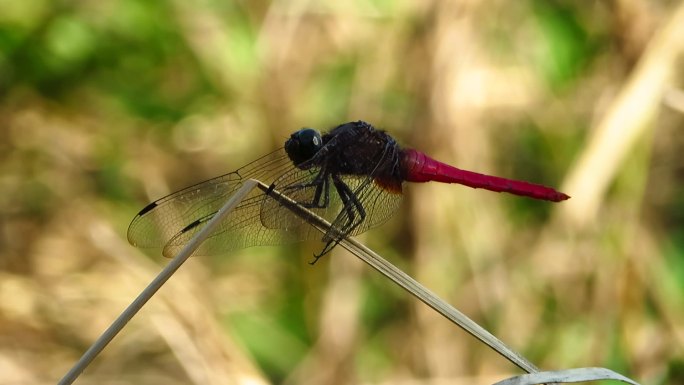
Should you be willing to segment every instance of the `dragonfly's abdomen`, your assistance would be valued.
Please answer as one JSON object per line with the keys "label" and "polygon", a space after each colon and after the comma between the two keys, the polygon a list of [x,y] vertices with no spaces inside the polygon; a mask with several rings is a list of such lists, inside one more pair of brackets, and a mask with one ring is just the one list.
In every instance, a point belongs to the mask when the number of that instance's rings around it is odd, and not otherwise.
{"label": "dragonfly's abdomen", "polygon": [[406,149],[401,151],[401,167],[403,174],[403,179],[410,182],[426,182],[433,181],[445,183],[456,183],[475,188],[480,188],[497,192],[505,192],[517,195],[556,202],[567,200],[569,196],[552,188],[536,184],[477,173],[456,168],[433,159],[421,152],[411,149]]}

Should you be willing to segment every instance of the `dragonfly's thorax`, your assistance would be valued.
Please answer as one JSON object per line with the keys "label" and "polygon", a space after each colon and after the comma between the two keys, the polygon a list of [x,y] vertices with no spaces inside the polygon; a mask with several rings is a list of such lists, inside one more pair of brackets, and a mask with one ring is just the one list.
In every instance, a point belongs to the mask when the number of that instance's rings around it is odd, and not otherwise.
{"label": "dragonfly's thorax", "polygon": [[379,184],[397,192],[401,190],[401,178],[399,157],[400,149],[395,140],[384,131],[375,129],[371,124],[361,121],[342,124],[323,136],[323,146],[321,150],[325,154],[315,157],[326,163],[320,165],[327,173],[334,174],[356,176],[371,176]]}

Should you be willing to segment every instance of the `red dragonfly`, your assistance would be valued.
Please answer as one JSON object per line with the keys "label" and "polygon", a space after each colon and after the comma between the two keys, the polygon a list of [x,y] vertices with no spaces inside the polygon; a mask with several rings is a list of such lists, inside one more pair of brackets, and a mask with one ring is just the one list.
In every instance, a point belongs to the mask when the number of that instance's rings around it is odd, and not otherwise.
{"label": "red dragonfly", "polygon": [[173,256],[212,218],[231,195],[247,180],[252,178],[271,185],[266,193],[256,189],[241,202],[198,249],[195,255],[208,255],[258,245],[274,245],[292,241],[321,238],[320,233],[311,225],[269,196],[275,189],[332,223],[332,227],[321,239],[325,244],[321,252],[315,254],[312,264],[329,251],[343,238],[360,234],[385,222],[396,212],[400,201],[404,182],[428,182],[457,183],[471,187],[509,193],[547,201],[558,202],[568,199],[568,195],[545,186],[481,174],[456,168],[435,160],[416,150],[403,148],[388,134],[363,121],[341,124],[324,135],[313,129],[305,128],[293,133],[283,147],[232,172],[183,189],[149,204],[136,215],[128,229],[128,241],[136,247],[161,247],[165,256]]}

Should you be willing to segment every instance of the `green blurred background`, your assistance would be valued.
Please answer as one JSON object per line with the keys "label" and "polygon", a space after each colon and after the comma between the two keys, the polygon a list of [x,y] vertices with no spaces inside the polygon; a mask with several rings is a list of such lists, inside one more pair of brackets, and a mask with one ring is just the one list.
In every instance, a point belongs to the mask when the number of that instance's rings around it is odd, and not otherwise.
{"label": "green blurred background", "polygon": [[[417,0],[291,1],[20,1],[0,1],[0,384],[50,384],[59,379],[167,261],[156,251],[141,251],[127,244],[126,227],[137,211],[150,201],[195,182],[230,171],[281,145],[291,132],[303,126],[325,129],[359,118],[386,129],[400,141],[458,167],[560,187],[574,198],[556,205],[458,186],[429,184],[407,186],[402,210],[386,225],[358,237],[545,370],[602,365],[649,384],[684,384],[684,196],[679,190],[684,179],[683,91],[684,5],[677,1],[421,1]],[[255,247],[227,255],[190,259],[80,378],[78,384],[487,384],[518,373],[518,369],[399,289],[340,248],[311,268],[307,263],[320,245],[305,243],[281,247]]]}

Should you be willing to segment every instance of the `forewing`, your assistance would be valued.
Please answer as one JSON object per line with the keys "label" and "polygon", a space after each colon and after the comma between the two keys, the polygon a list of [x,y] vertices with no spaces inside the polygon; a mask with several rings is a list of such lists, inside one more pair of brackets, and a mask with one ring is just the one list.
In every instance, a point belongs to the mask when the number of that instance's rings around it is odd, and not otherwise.
{"label": "forewing", "polygon": [[[229,215],[226,220],[222,221],[206,240],[196,250],[195,255],[210,255],[257,245],[276,245],[303,239],[301,234],[263,226],[259,218],[260,213],[265,203],[274,200],[267,196],[259,189],[254,189],[247,196]],[[163,254],[168,257],[173,256],[192,239],[215,214],[215,212],[202,218],[178,233],[168,241],[163,250]]]}
{"label": "forewing", "polygon": [[[241,185],[244,180],[254,178],[268,184],[292,166],[284,150],[280,149],[257,160],[231,173],[208,180],[173,193],[148,205],[136,215],[128,229],[128,239],[131,244],[138,247],[163,247],[167,248],[175,246],[182,240],[193,234],[221,208],[229,198]],[[252,222],[259,224],[258,214],[259,196],[251,195],[238,207],[213,234],[226,234],[222,230],[248,227]],[[224,241],[225,251],[240,247],[247,242],[243,241],[232,242]],[[259,194],[260,190],[252,193]],[[256,241],[253,236],[252,242]]]}
{"label": "forewing", "polygon": [[[231,214],[228,220],[223,221],[207,240],[202,243],[195,254],[200,255],[210,255],[223,251],[237,249],[257,245],[274,245],[305,240],[322,239],[323,235],[311,225],[276,200],[259,189],[254,189]],[[294,167],[271,183],[274,189],[302,205],[311,202],[315,195],[315,187],[310,184],[321,170],[314,168],[303,170]],[[168,242],[163,253],[168,256],[176,254],[201,228],[203,224],[210,220],[215,213],[211,213],[182,230]],[[338,194],[332,190],[327,207],[308,209],[330,221],[336,217],[340,207]]]}

